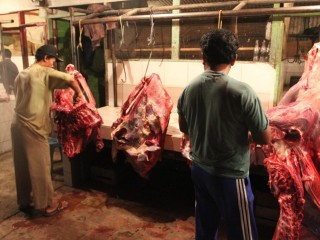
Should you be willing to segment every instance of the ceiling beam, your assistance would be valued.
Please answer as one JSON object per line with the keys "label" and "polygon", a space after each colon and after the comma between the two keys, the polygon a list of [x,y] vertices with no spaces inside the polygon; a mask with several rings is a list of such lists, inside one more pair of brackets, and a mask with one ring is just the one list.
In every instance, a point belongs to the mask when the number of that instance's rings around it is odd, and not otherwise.
{"label": "ceiling beam", "polygon": [[[320,5],[313,6],[301,6],[297,7],[275,8],[259,8],[251,9],[229,10],[222,10],[222,17],[241,16],[259,16],[282,15],[286,15],[290,16],[290,14],[302,13],[306,14],[311,13],[315,13],[320,15]],[[203,12],[191,12],[179,13],[157,14],[152,14],[154,20],[162,20],[179,19],[206,18],[210,17],[214,18],[219,16],[220,11],[207,11]],[[87,19],[83,19],[81,22],[82,25],[88,24],[101,23],[115,22],[122,21],[143,21],[150,20],[150,13],[145,15],[125,16],[126,15],[118,16],[112,16],[101,18]],[[73,25],[79,24],[79,21],[73,21]]]}
{"label": "ceiling beam", "polygon": [[133,1],[131,0],[94,0],[96,1],[88,0],[47,0],[49,9],[50,8],[65,7],[77,6],[82,5],[86,5],[94,3],[102,3],[104,4],[116,2],[122,2]]}
{"label": "ceiling beam", "polygon": [[[87,19],[92,19],[98,17],[107,17],[111,15],[118,20],[111,20],[112,21],[119,21],[118,16],[121,15],[121,20],[131,21],[142,20],[146,18],[151,18],[148,16],[133,16],[141,13],[154,13],[157,19],[166,18],[167,16],[171,19],[175,19],[193,17],[197,18],[204,14],[205,18],[210,12],[210,8],[229,7],[233,8],[233,11],[236,11],[242,15],[248,11],[250,15],[259,15],[254,13],[254,11],[261,12],[259,8],[249,9],[242,9],[244,6],[255,5],[255,6],[260,5],[270,4],[272,7],[263,9],[273,9],[273,4],[278,3],[303,3],[314,4],[319,3],[320,5],[320,0],[244,0],[240,1],[238,0],[236,1],[213,2],[209,3],[201,3],[177,5],[163,6],[155,7],[157,6],[138,8],[128,9],[108,10],[96,13],[88,13],[88,15],[82,18],[84,24],[92,20]],[[180,13],[182,14],[174,16],[173,10],[196,10],[199,9],[203,12]],[[86,10],[70,7],[73,9],[73,13],[80,12],[84,13]],[[229,10],[223,10],[223,14],[225,17]],[[208,9],[208,11],[203,11],[203,9]],[[263,11],[261,15],[265,15]],[[211,13],[215,14],[213,10]],[[166,12],[169,14],[162,14]],[[244,12],[239,12],[239,10],[243,11]],[[112,18],[110,17],[107,22]],[[235,14],[233,12],[231,15]]]}
{"label": "ceiling beam", "polygon": [[[17,13],[15,12],[25,11],[29,11],[36,10],[40,8],[39,4],[34,1],[30,0],[10,0],[10,3],[8,3],[8,0],[0,0],[0,14]],[[75,6],[90,4],[95,3],[104,3],[102,4],[108,3],[119,2],[136,1],[134,0],[94,0],[96,1],[88,0],[47,0],[47,7],[50,8],[68,7]]]}

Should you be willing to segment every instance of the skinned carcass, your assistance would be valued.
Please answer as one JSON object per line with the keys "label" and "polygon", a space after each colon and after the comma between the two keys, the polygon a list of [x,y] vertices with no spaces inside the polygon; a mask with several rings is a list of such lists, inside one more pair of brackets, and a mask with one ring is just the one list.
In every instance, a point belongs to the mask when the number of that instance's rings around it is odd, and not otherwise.
{"label": "skinned carcass", "polygon": [[[290,89],[281,100],[278,106],[268,110],[267,113],[272,131],[272,144],[261,147],[266,156],[264,163],[269,174],[269,184],[271,191],[278,200],[280,207],[280,215],[273,238],[274,240],[283,239],[299,239],[300,228],[305,212],[309,210],[305,208],[305,201],[311,201],[320,213],[320,177],[319,173],[320,153],[320,85],[320,43],[316,43],[309,52],[306,62],[304,72],[299,82]],[[311,229],[314,233],[316,229]]]}
{"label": "skinned carcass", "polygon": [[94,99],[85,79],[80,72],[78,72],[72,64],[66,66],[66,72],[73,74],[75,79],[77,80],[88,100],[88,102],[84,99],[79,99],[74,103],[74,90],[70,87],[66,89],[56,89],[54,92],[54,103],[52,104],[50,109],[54,112],[54,121],[57,125],[58,139],[63,148],[64,153],[69,157],[73,157],[81,152],[86,147],[89,142],[93,141],[95,142],[97,151],[101,150],[104,146],[101,136],[100,127],[102,123],[102,119],[95,106],[96,104]]}
{"label": "skinned carcass", "polygon": [[124,103],[121,109],[120,117],[112,124],[111,131],[111,136],[113,140],[114,148],[112,149],[123,150],[126,154],[126,160],[132,165],[134,170],[142,177],[147,178],[150,170],[154,167],[159,160],[160,160],[171,112],[173,105],[171,98],[164,88],[158,75],[154,73],[148,77],[142,79],[141,81],[130,94],[128,98]]}

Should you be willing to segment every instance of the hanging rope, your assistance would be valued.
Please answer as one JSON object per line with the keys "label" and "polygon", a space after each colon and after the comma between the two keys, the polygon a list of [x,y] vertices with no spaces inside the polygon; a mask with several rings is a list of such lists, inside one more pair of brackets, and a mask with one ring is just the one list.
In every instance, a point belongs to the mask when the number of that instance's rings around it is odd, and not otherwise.
{"label": "hanging rope", "polygon": [[79,23],[79,32],[80,30],[79,38],[79,42],[77,47],[82,49],[82,39],[83,27],[81,25],[82,18],[81,20],[80,18]]}
{"label": "hanging rope", "polygon": [[235,28],[234,32],[236,37],[238,37],[238,16],[236,16],[235,21]]}
{"label": "hanging rope", "polygon": [[219,10],[218,23],[218,29],[221,29],[222,27],[222,10]]}
{"label": "hanging rope", "polygon": [[120,46],[119,48],[121,57],[122,65],[124,72],[125,77],[124,81],[121,77],[121,82],[124,83],[127,81],[127,77],[126,70],[122,55],[122,51],[121,48],[124,43],[124,26],[122,20],[122,16],[120,16],[120,27],[121,35]]}
{"label": "hanging rope", "polygon": [[148,46],[152,45],[150,44],[154,45],[155,38],[154,35],[154,26],[153,13],[151,9],[150,13],[150,17],[151,25],[150,35],[147,40],[148,40]]}
{"label": "hanging rope", "polygon": [[151,46],[151,50],[149,55],[149,59],[148,60],[146,70],[144,76],[144,80],[146,77],[146,76],[148,69],[151,58],[152,57],[153,47],[155,45],[155,41],[154,24],[153,13],[151,9],[150,14],[150,20],[151,24],[150,35],[147,40],[148,42],[148,46]]}
{"label": "hanging rope", "polygon": [[124,43],[124,28],[122,20],[122,16],[120,16],[120,21],[119,19],[120,23],[121,37],[120,44],[120,48]]}

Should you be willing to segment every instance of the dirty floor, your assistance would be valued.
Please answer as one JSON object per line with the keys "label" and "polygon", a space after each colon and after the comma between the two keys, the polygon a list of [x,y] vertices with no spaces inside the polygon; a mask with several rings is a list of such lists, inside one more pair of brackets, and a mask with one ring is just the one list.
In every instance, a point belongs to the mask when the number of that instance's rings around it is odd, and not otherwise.
{"label": "dirty floor", "polygon": [[[19,211],[16,202],[14,174],[11,151],[0,155],[0,239],[12,239],[22,240],[26,239],[55,240],[63,239],[74,240],[78,239],[109,240],[194,240],[194,222],[192,193],[189,180],[182,180],[182,184],[177,184],[170,188],[163,188],[162,183],[140,181],[138,177],[125,182],[126,188],[102,185],[94,187],[88,186],[84,188],[72,188],[65,185],[63,181],[63,172],[61,163],[55,163],[53,176],[56,200],[65,200],[71,203],[69,207],[55,216],[49,217],[27,218],[23,213]],[[270,240],[274,229],[269,227],[259,226],[261,239]],[[300,239],[315,240],[312,236],[307,235]],[[218,239],[225,240],[225,235],[223,231]]]}
{"label": "dirty floor", "polygon": [[117,240],[126,239],[148,240],[157,239],[179,239],[183,240],[194,239],[194,218],[191,209],[181,214],[181,210],[177,211],[170,211],[170,207],[165,206],[167,210],[158,209],[152,206],[147,206],[145,202],[134,201],[122,199],[118,196],[109,197],[108,193],[91,189],[75,189],[64,185],[62,173],[61,169],[54,163],[54,172],[53,176],[55,191],[56,189],[55,199],[60,200],[66,200],[71,204],[68,208],[56,215],[51,217],[40,217],[32,219],[28,219],[23,213],[19,211],[16,203],[14,173],[11,152],[0,155],[0,226],[0,239],[56,239],[66,239],[70,240],[77,239],[113,239]]}

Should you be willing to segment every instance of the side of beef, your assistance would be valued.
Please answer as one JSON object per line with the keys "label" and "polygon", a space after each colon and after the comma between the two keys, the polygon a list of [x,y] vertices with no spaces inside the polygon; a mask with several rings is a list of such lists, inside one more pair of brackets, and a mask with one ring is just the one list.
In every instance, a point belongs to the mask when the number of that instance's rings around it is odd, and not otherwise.
{"label": "side of beef", "polygon": [[127,160],[133,167],[136,172],[139,173],[141,177],[147,178],[150,171],[156,164],[160,160],[171,112],[173,105],[171,98],[163,86],[159,76],[155,73],[143,79],[140,82],[130,94],[128,98],[122,106],[120,117],[113,123],[112,128],[111,135],[113,139],[114,149],[123,150],[126,154]]}
{"label": "side of beef", "polygon": [[74,102],[74,90],[70,88],[55,90],[54,95],[54,102],[50,108],[54,113],[54,121],[57,125],[58,135],[58,141],[62,144],[64,152],[68,157],[73,157],[81,152],[86,147],[89,142],[93,141],[95,142],[97,151],[101,150],[104,145],[101,137],[100,128],[102,123],[102,119],[95,106],[95,101],[85,79],[80,72],[76,71],[73,65],[69,64],[66,68],[67,72],[74,74],[75,78],[79,83],[82,89],[89,100],[88,102],[82,99],[77,102]]}
{"label": "side of beef", "polygon": [[262,147],[266,156],[264,162],[269,174],[269,183],[271,191],[278,200],[280,207],[280,216],[273,239],[299,239],[300,228],[303,220],[304,213],[309,211],[305,208],[305,201],[312,201],[312,204],[307,204],[306,206],[315,206],[320,215],[320,177],[319,172],[320,154],[320,120],[319,116],[320,112],[320,87],[319,83],[320,77],[320,42],[309,51],[303,75],[297,84],[292,87],[284,96],[279,103],[279,105],[267,111],[267,115],[270,121],[270,125],[272,129],[272,144]]}

